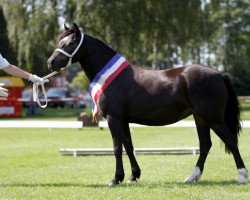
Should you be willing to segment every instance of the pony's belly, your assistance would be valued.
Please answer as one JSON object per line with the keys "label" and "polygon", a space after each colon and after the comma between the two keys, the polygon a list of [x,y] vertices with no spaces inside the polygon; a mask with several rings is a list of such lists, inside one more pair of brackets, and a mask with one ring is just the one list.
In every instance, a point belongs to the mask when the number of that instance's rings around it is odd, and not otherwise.
{"label": "pony's belly", "polygon": [[165,112],[151,113],[145,114],[145,113],[140,115],[134,116],[129,117],[128,121],[131,123],[135,123],[152,126],[159,126],[166,125],[170,124],[175,123],[187,117],[192,114],[192,110],[190,109],[186,109],[180,112],[176,111],[172,112]]}
{"label": "pony's belly", "polygon": [[155,121],[143,119],[137,119],[133,120],[130,120],[129,123],[134,123],[143,125],[152,126],[162,126],[172,124],[178,121],[177,119],[177,121],[161,120]]}

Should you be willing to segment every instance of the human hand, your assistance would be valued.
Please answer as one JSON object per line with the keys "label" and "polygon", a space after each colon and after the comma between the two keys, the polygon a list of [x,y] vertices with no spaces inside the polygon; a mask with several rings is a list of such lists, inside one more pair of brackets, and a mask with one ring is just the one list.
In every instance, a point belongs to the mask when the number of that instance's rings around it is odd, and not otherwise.
{"label": "human hand", "polygon": [[36,75],[30,74],[29,79],[29,81],[32,81],[33,83],[38,82],[40,83],[43,82],[43,79],[40,77]]}
{"label": "human hand", "polygon": [[5,84],[4,83],[0,83],[0,96],[4,97],[8,97],[8,89],[1,87]]}
{"label": "human hand", "polygon": [[45,82],[49,82],[49,80],[47,79],[44,80],[44,79],[36,75],[30,74],[29,79],[31,81],[34,83],[39,82],[37,83],[41,84]]}

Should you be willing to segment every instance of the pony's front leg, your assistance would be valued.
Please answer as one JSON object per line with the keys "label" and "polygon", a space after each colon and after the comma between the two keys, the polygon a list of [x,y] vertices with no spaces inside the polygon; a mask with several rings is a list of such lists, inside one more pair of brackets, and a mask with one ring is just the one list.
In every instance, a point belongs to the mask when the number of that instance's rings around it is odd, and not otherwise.
{"label": "pony's front leg", "polygon": [[122,150],[123,152],[122,145],[122,139],[123,125],[122,120],[116,119],[115,117],[108,115],[107,118],[108,125],[111,132],[112,137],[113,141],[114,152],[116,160],[116,168],[115,177],[110,181],[109,186],[112,186],[117,185],[124,180],[124,175],[125,177],[124,171],[122,157]]}
{"label": "pony's front leg", "polygon": [[132,174],[128,181],[128,183],[132,183],[136,181],[140,178],[141,172],[140,168],[136,160],[134,153],[134,148],[132,142],[132,140],[130,132],[129,125],[128,123],[124,123],[124,131],[125,131],[122,136],[123,140],[123,142],[122,140],[125,149],[130,161],[132,172]]}

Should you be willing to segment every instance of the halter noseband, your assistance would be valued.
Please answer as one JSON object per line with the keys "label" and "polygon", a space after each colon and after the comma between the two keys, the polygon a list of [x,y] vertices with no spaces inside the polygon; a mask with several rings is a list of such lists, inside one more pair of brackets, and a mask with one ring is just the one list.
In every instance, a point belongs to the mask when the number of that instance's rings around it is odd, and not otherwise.
{"label": "halter noseband", "polygon": [[57,51],[61,53],[70,58],[68,62],[67,67],[70,65],[71,65],[72,59],[73,57],[76,53],[80,47],[82,43],[84,38],[84,34],[82,33],[81,32],[81,37],[80,41],[78,45],[74,51],[74,52],[70,54],[63,50],[59,48],[56,48],[55,51]]}

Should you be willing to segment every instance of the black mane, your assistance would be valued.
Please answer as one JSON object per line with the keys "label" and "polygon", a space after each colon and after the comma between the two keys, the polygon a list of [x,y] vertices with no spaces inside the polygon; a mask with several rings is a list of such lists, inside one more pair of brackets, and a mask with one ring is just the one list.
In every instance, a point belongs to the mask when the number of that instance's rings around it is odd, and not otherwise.
{"label": "black mane", "polygon": [[102,41],[94,37],[87,34],[84,34],[84,38],[83,42],[82,49],[84,53],[83,54],[82,60],[79,60],[80,63],[82,67],[90,81],[92,81],[96,75],[109,61],[112,57],[118,53],[115,51],[109,46]]}

